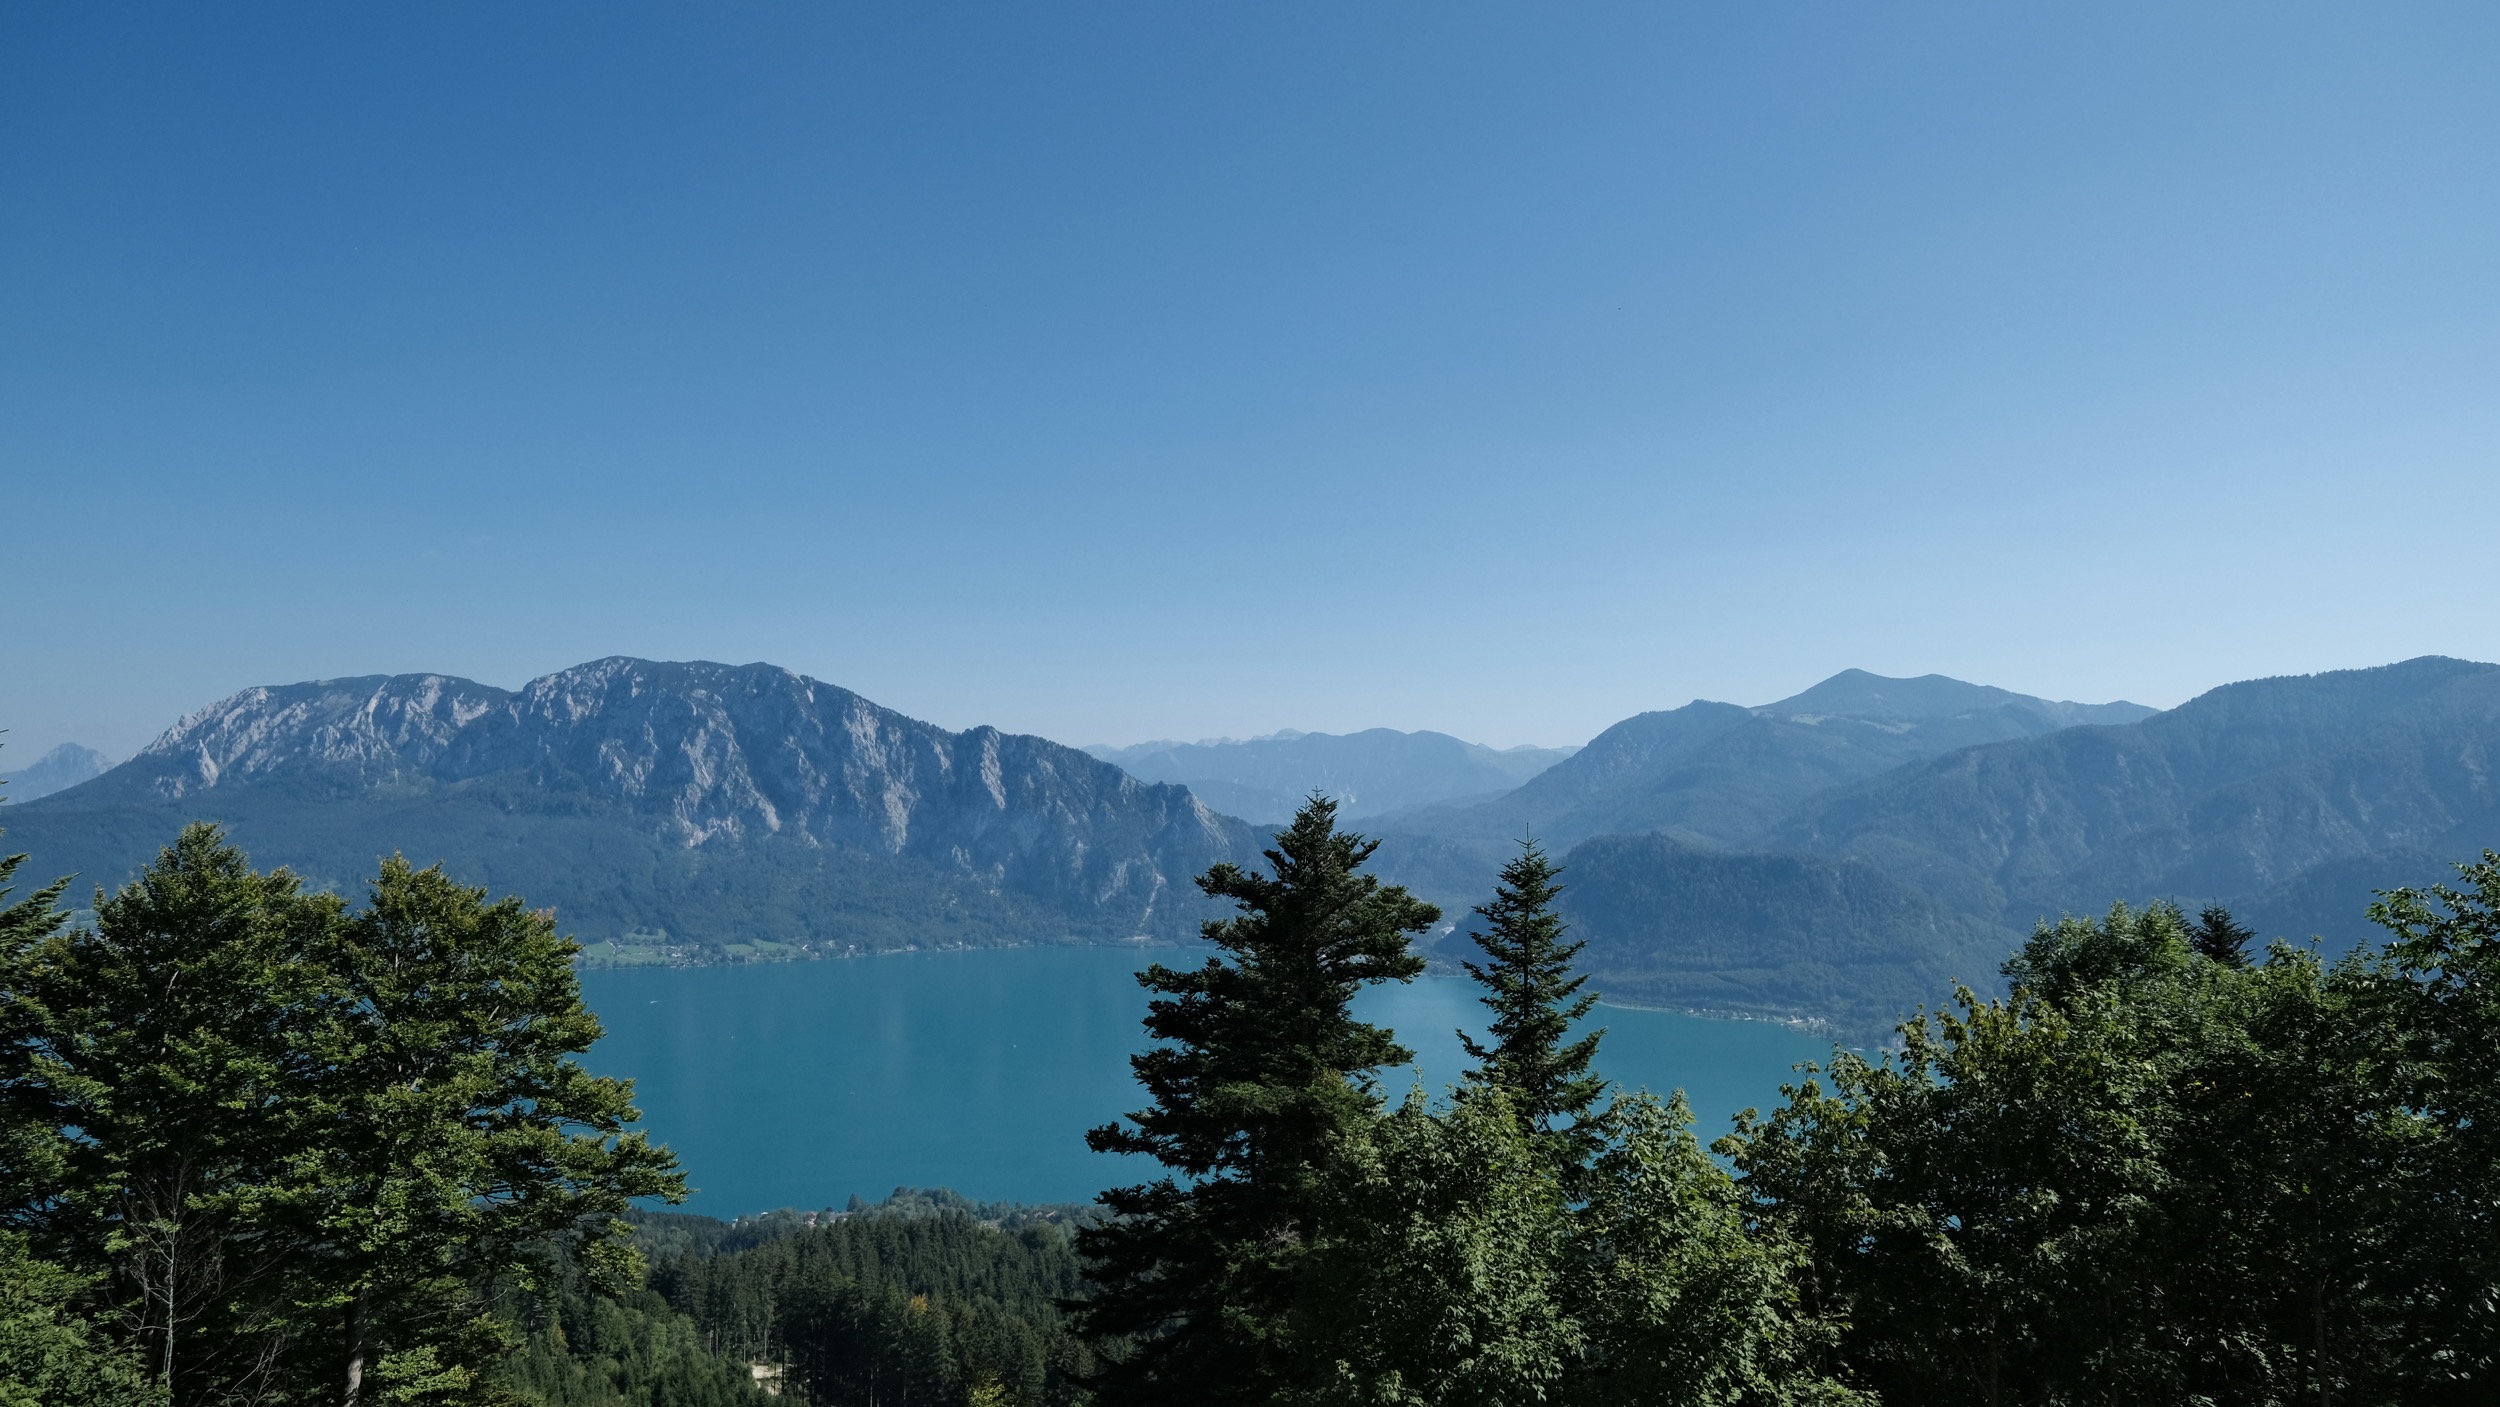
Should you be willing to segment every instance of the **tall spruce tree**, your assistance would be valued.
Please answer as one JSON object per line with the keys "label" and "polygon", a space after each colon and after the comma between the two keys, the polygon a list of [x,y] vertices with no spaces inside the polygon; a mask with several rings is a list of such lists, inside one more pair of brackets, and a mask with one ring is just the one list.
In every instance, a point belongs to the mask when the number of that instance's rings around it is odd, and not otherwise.
{"label": "tall spruce tree", "polygon": [[2236,967],[2247,964],[2246,946],[2255,936],[2255,931],[2239,923],[2226,907],[2209,904],[2188,928],[2191,945],[2207,958]]}
{"label": "tall spruce tree", "polygon": [[1353,1019],[1348,1005],[1366,984],[1413,978],[1424,966],[1408,942],[1439,920],[1437,908],[1360,871],[1378,844],[1336,828],[1334,802],[1315,794],[1265,853],[1270,876],[1219,863],[1198,880],[1206,894],[1238,904],[1238,916],[1205,924],[1204,937],[1224,951],[1192,971],[1153,964],[1139,979],[1154,994],[1145,1027],[1161,1044],[1131,1060],[1153,1106],[1087,1134],[1094,1150],[1151,1156],[1172,1171],[1158,1181],[1111,1190],[1102,1199],[1118,1219],[1087,1230],[1079,1241],[1098,1293],[1082,1307],[1082,1326],[1111,1362],[1096,1386],[1104,1407],[1135,1403],[1266,1403],[1291,1390],[1315,1369],[1294,1353],[1290,1321],[1314,1247],[1324,1241],[1328,1167],[1350,1133],[1378,1117],[1383,1102],[1368,1072],[1412,1058],[1387,1029]]}
{"label": "tall spruce tree", "polygon": [[1482,1001],[1493,1013],[1487,1044],[1460,1032],[1462,1045],[1480,1065],[1468,1075],[1472,1085],[1500,1090],[1534,1137],[1574,1165],[1593,1153],[1599,1139],[1589,1117],[1607,1082],[1591,1068],[1603,1031],[1569,1041],[1570,1028],[1595,1005],[1595,995],[1577,995],[1587,979],[1572,972],[1572,963],[1584,944],[1564,941],[1565,925],[1551,907],[1560,890],[1558,869],[1533,839],[1524,839],[1519,854],[1504,867],[1492,901],[1473,909],[1487,929],[1471,934],[1486,960],[1465,963],[1466,970],[1489,991]]}

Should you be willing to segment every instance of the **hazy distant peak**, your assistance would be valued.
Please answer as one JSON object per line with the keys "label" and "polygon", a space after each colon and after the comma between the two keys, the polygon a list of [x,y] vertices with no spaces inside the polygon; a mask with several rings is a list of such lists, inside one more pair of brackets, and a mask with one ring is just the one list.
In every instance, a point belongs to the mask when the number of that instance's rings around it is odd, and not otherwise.
{"label": "hazy distant peak", "polygon": [[1757,712],[1786,717],[1835,716],[1885,722],[1913,722],[1956,717],[1984,710],[2014,706],[2034,710],[2064,724],[2135,722],[2158,711],[2125,701],[2098,705],[2043,699],[1992,686],[1974,684],[1937,674],[1906,678],[1889,677],[1849,668],[1794,696],[1762,706]]}
{"label": "hazy distant peak", "polygon": [[63,743],[46,752],[22,769],[0,772],[0,782],[7,785],[0,798],[25,801],[59,791],[99,775],[110,766],[109,759],[97,750],[73,743]]}
{"label": "hazy distant peak", "polygon": [[1420,805],[1486,797],[1510,790],[1574,751],[1533,747],[1495,749],[1430,730],[1407,732],[1383,727],[1336,735],[1287,729],[1259,738],[1194,743],[1150,742],[1123,747],[1093,746],[1085,751],[1144,780],[1182,784],[1220,811],[1265,823],[1283,821],[1314,790],[1334,797],[1349,821]]}

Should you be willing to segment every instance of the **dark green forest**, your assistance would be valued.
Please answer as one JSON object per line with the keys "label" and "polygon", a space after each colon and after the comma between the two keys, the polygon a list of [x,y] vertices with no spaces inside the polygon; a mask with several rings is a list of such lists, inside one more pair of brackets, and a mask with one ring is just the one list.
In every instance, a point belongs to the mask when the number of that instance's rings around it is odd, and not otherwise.
{"label": "dark green forest", "polygon": [[1467,927],[1489,1017],[1468,1078],[1440,1099],[1387,1100],[1374,1073],[1407,1057],[1395,1033],[1351,1016],[1365,985],[1413,978],[1439,910],[1369,872],[1374,847],[1314,798],[1252,867],[1214,864],[1199,886],[1233,913],[1205,930],[1218,952],[1195,967],[1149,966],[1142,1108],[1085,1136],[1163,1169],[1084,1208],[1014,1208],[919,1192],[832,1212],[720,1221],[657,1210],[684,1194],[672,1156],[637,1132],[631,1089],[578,1064],[600,1031],[573,978],[579,952],[540,911],[393,860],[351,902],[261,870],[211,827],[191,828],[74,926],[63,883],[24,888],[20,855],[0,875],[0,1404],[540,1404],[544,1407],[726,1407],[730,1404],[1769,1404],[2470,1403],[2490,1401],[2500,1347],[2500,856],[2486,850],[2449,885],[2387,890],[2369,911],[2383,938],[2331,962],[2212,906],[2192,916],[2161,902],[2041,925],[2005,967],[2005,995],[1938,990],[1882,1050],[1836,1053],[1707,1146],[1681,1101],[1608,1085],[1602,1036],[1571,1035],[1590,997],[1565,898],[1572,876],[1528,845],[1492,881]]}

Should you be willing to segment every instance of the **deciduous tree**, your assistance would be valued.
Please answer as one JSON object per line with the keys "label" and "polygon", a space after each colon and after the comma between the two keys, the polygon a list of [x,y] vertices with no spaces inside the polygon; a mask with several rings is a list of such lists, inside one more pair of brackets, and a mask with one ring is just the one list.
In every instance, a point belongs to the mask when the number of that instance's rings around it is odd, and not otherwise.
{"label": "deciduous tree", "polygon": [[583,1004],[571,960],[577,948],[557,933],[552,917],[394,857],[383,863],[364,907],[331,929],[318,953],[326,982],[317,1082],[302,1094],[305,1135],[296,1168],[317,1234],[318,1307],[334,1315],[341,1402],[452,1396],[481,1380],[487,1355],[503,1346],[471,1288],[497,1275],[530,1275],[559,1250],[609,1290],[629,1283],[637,1269],[622,1214],[636,1197],[683,1198],[672,1156],[625,1127],[639,1118],[627,1082],[592,1075],[575,1060],[602,1035],[598,1020]]}

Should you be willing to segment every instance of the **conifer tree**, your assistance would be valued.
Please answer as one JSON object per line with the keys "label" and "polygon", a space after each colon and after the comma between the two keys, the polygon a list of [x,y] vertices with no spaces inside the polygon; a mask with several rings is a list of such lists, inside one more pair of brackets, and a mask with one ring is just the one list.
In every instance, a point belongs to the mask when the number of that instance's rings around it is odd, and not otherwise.
{"label": "conifer tree", "polygon": [[2228,909],[2220,905],[2208,905],[2189,929],[2190,944],[2207,958],[2235,967],[2246,966],[2246,945],[2255,935],[2255,931],[2238,923]]}
{"label": "conifer tree", "polygon": [[[162,1400],[146,1372],[134,1357],[108,1341],[78,1313],[75,1304],[91,1287],[87,1279],[30,1255],[24,1235],[0,1229],[0,1407],[137,1407]],[[61,932],[67,917],[57,906],[70,881],[58,880],[11,904],[12,882],[27,855],[0,856],[0,1047],[12,1055],[0,1072],[0,1207],[15,1210],[52,1205],[63,1196],[68,1141],[48,1115],[48,1103],[26,1080],[22,1054],[41,1029],[41,1011],[19,979],[34,951]]]}
{"label": "conifer tree", "polygon": [[0,1054],[0,1120],[0,1207],[11,1209],[33,1207],[50,1201],[64,1184],[66,1141],[61,1137],[48,1100],[28,1080],[27,1058],[44,1025],[44,1014],[25,981],[38,950],[61,931],[68,918],[58,905],[71,880],[62,878],[11,904],[15,875],[29,857],[19,854],[0,858]]}
{"label": "conifer tree", "polygon": [[1082,1310],[1083,1327],[1112,1360],[1096,1387],[1104,1407],[1133,1403],[1267,1403],[1310,1371],[1292,1352],[1289,1322],[1312,1250],[1328,1233],[1321,1223],[1329,1164],[1352,1130],[1377,1117],[1383,1103],[1368,1072],[1412,1058],[1388,1030],[1353,1019],[1348,1004],[1361,987],[1384,980],[1411,980],[1424,966],[1407,945],[1439,919],[1438,909],[1360,871],[1378,844],[1336,828],[1334,802],[1314,794],[1266,852],[1268,876],[1219,863],[1198,880],[1206,894],[1238,904],[1238,916],[1205,924],[1204,937],[1224,951],[1192,971],[1153,964],[1139,978],[1155,997],[1144,1025],[1161,1045],[1131,1059],[1153,1106],[1087,1134],[1094,1150],[1151,1156],[1171,1171],[1157,1182],[1111,1190],[1102,1199],[1118,1219],[1087,1230],[1079,1241],[1099,1292]]}
{"label": "conifer tree", "polygon": [[1483,1001],[1493,1014],[1487,1044],[1460,1033],[1462,1044],[1479,1065],[1468,1077],[1473,1086],[1502,1090],[1516,1114],[1539,1141],[1565,1151],[1565,1161],[1576,1164],[1594,1151],[1597,1138],[1589,1117],[1607,1082],[1590,1069],[1603,1032],[1568,1041],[1571,1026],[1595,1006],[1595,995],[1577,995],[1587,978],[1571,974],[1572,962],[1584,944],[1564,941],[1565,924],[1552,910],[1560,872],[1531,838],[1501,872],[1493,900],[1474,909],[1489,930],[1471,934],[1486,961],[1465,963],[1467,971],[1489,990]]}

